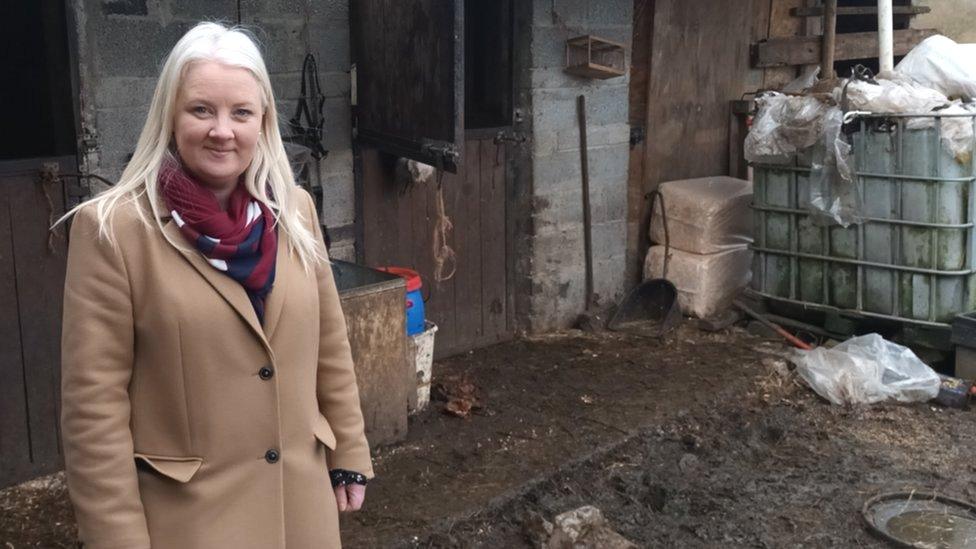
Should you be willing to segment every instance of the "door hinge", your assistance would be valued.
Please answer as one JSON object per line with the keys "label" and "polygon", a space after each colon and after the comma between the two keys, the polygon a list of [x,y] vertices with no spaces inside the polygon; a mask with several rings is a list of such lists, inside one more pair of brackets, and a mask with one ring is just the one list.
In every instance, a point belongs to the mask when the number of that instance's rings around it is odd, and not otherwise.
{"label": "door hinge", "polygon": [[446,165],[456,165],[460,157],[460,153],[455,145],[450,143],[440,141],[428,140],[424,140],[422,144],[422,149],[425,154],[433,157],[437,168],[441,169]]}
{"label": "door hinge", "polygon": [[493,140],[495,144],[500,144],[504,142],[511,142],[517,144],[523,144],[527,139],[525,134],[511,130],[501,130],[495,135]]}

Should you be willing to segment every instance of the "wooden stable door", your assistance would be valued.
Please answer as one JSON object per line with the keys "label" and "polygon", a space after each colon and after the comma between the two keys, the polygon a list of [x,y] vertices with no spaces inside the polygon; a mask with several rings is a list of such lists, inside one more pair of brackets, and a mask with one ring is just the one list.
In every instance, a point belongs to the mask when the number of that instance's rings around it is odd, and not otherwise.
{"label": "wooden stable door", "polygon": [[[354,109],[357,158],[357,219],[361,232],[361,256],[369,266],[399,266],[417,269],[423,278],[427,317],[438,325],[434,356],[442,357],[511,338],[514,324],[510,289],[513,260],[508,250],[507,143],[522,141],[513,131],[513,3],[509,0],[358,0],[351,4],[352,51],[355,64]],[[456,265],[454,275],[438,282],[435,275],[435,232],[440,216],[438,210],[439,189],[443,192],[444,212],[453,227],[445,240],[455,253],[455,261],[445,265],[445,276]],[[396,169],[397,158],[411,159],[442,168],[431,182],[411,185]]]}
{"label": "wooden stable door", "polygon": [[427,318],[438,325],[435,354],[442,357],[509,339],[512,333],[508,296],[508,273],[506,253],[506,164],[505,145],[495,143],[493,138],[471,139],[464,141],[463,162],[458,174],[445,173],[442,182],[446,215],[454,226],[446,241],[456,254],[454,276],[438,284],[434,279],[433,236],[437,220],[437,178],[426,184],[407,186],[396,178],[393,168],[376,149],[365,149],[362,156],[364,204],[364,247],[366,264],[372,266],[404,266],[417,270],[423,279]]}
{"label": "wooden stable door", "polygon": [[39,170],[45,164],[55,164],[61,173],[76,171],[75,157],[0,162],[0,381],[0,487],[59,470],[62,460],[59,434],[60,354],[61,314],[67,243],[64,226],[53,232],[48,229],[64,212],[64,183],[42,177]]}

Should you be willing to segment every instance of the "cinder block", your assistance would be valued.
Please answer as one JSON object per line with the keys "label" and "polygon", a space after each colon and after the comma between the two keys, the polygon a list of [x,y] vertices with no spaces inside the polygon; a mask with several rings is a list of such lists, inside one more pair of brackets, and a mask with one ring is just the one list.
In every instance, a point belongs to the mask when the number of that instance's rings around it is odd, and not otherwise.
{"label": "cinder block", "polygon": [[550,7],[554,7],[557,15],[558,23],[572,28],[575,25],[585,25],[588,23],[587,19],[588,5],[594,0],[541,0],[543,4],[549,4]]}
{"label": "cinder block", "polygon": [[353,164],[353,158],[351,148],[330,150],[328,156],[321,161],[321,172],[323,176],[335,174],[352,174]]}
{"label": "cinder block", "polygon": [[114,18],[98,22],[99,28],[93,33],[95,58],[91,64],[96,77],[114,76],[137,77],[157,77],[163,60],[179,39],[192,25],[187,22],[175,22],[163,27],[158,22],[129,18]]}
{"label": "cinder block", "polygon": [[534,196],[531,201],[532,207],[532,214],[537,234],[557,232],[562,232],[575,225],[581,225],[583,220],[582,207],[582,194],[580,188],[574,188],[543,195]]}
{"label": "cinder block", "polygon": [[325,0],[323,1],[315,1],[309,3],[310,11],[309,10],[310,18],[309,23],[312,28],[319,29],[349,28],[349,0]]}
{"label": "cinder block", "polygon": [[[535,157],[533,161],[533,181],[535,194],[542,195],[562,190],[567,186],[578,188],[581,180],[580,161],[579,153],[572,151],[558,152],[551,155],[542,157]],[[573,182],[578,182],[574,186]]]}
{"label": "cinder block", "polygon": [[588,86],[592,83],[590,80],[565,72],[563,66],[556,67],[534,68],[530,69],[530,84],[533,89],[580,87]]}
{"label": "cinder block", "polygon": [[169,12],[175,20],[190,22],[197,22],[205,20],[220,20],[228,23],[237,22],[238,8],[237,0],[169,0],[170,7]]}
{"label": "cinder block", "polygon": [[277,101],[290,100],[296,99],[300,94],[301,72],[297,71],[291,72],[272,72],[270,75],[273,91]]}
{"label": "cinder block", "polygon": [[244,21],[255,26],[255,35],[260,43],[268,71],[272,73],[285,73],[301,71],[306,49],[306,45],[304,40],[302,19],[296,17],[294,20],[282,21],[263,20],[258,18]]}
{"label": "cinder block", "polygon": [[558,27],[539,27],[533,29],[533,34],[531,56],[531,67],[536,68],[560,68],[565,66],[565,44],[567,40],[577,35],[573,31]]}
{"label": "cinder block", "polygon": [[148,15],[147,0],[102,0],[102,10],[105,15],[140,16],[144,16]]}
{"label": "cinder block", "polygon": [[323,143],[326,149],[346,149],[351,148],[351,118],[349,102],[343,98],[329,98],[325,100],[323,109],[324,127],[324,138]]}
{"label": "cinder block", "polygon": [[622,80],[620,84],[608,84],[592,89],[587,95],[586,103],[587,111],[587,124],[596,127],[614,124],[626,124],[629,119],[629,86]]}
{"label": "cinder block", "polygon": [[592,218],[594,223],[603,223],[613,221],[625,221],[627,213],[627,194],[626,185],[619,189],[605,189],[597,191],[593,206]]}
{"label": "cinder block", "polygon": [[157,78],[153,77],[107,77],[95,78],[95,103],[97,108],[117,108],[121,107],[136,108],[148,110],[156,84]]}
{"label": "cinder block", "polygon": [[600,0],[596,1],[587,2],[587,22],[592,26],[612,26],[616,25],[625,26],[631,26],[633,21],[633,2],[628,0]]}
{"label": "cinder block", "polygon": [[341,242],[333,242],[329,252],[330,258],[350,262],[355,262],[356,258],[355,241],[343,241]]}
{"label": "cinder block", "polygon": [[601,147],[593,147],[589,149],[588,154],[589,173],[591,181],[598,183],[593,186],[612,187],[618,182],[626,183],[629,166],[629,147],[626,143]]}
{"label": "cinder block", "polygon": [[534,90],[532,94],[533,116],[533,125],[534,131],[559,131],[578,127],[578,120],[576,98],[579,92],[574,90],[556,89],[548,89],[546,90]]}
{"label": "cinder block", "polygon": [[626,258],[622,255],[617,255],[594,263],[594,289],[601,299],[601,305],[608,305],[612,303],[619,303],[627,289],[625,285],[625,276]]}
{"label": "cinder block", "polygon": [[146,120],[147,109],[129,108],[119,108],[117,109],[99,109],[96,113],[96,126],[98,130],[98,147],[100,151],[101,166],[108,168],[122,167],[127,163],[125,158],[134,151],[140,134]]}
{"label": "cinder block", "polygon": [[308,3],[306,0],[240,0],[240,5],[242,20],[247,21],[257,18],[266,19],[303,19],[305,15]]}
{"label": "cinder block", "polygon": [[[587,141],[587,147],[602,147],[610,145],[629,144],[629,133],[630,129],[629,124],[623,123],[618,123],[599,126],[593,126],[588,124]],[[579,149],[579,127],[560,131],[558,137],[558,149],[561,150]]]}
{"label": "cinder block", "polygon": [[346,174],[335,174],[327,176],[322,180],[323,200],[322,222],[330,226],[341,226],[353,223],[355,218],[353,173]]}
{"label": "cinder block", "polygon": [[626,250],[626,224],[624,220],[594,224],[592,228],[592,232],[594,259],[599,260],[609,259],[611,257],[624,254]]}
{"label": "cinder block", "polygon": [[[326,29],[309,29],[309,49],[315,55],[318,69],[320,76],[328,72],[344,72],[349,71],[351,65],[350,46],[350,32],[347,24],[346,26]],[[304,58],[304,47],[300,50]],[[298,59],[300,64],[302,59]]]}
{"label": "cinder block", "polygon": [[558,135],[556,131],[544,131],[540,130],[534,132],[533,145],[533,154],[541,157],[551,155],[557,151]]}
{"label": "cinder block", "polygon": [[350,73],[343,70],[338,71],[320,72],[319,75],[322,88],[322,93],[327,97],[339,97],[344,98],[348,103],[350,96],[350,92],[351,82]]}

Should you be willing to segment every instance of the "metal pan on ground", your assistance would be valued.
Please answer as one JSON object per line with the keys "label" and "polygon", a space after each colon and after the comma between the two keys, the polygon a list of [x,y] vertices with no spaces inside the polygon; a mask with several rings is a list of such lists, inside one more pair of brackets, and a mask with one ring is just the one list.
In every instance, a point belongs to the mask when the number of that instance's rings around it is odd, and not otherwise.
{"label": "metal pan on ground", "polygon": [[868,500],[862,508],[862,515],[872,533],[896,547],[935,549],[959,549],[976,547],[976,506],[968,502],[936,494],[911,491],[880,494]]}
{"label": "metal pan on ground", "polygon": [[661,337],[676,327],[681,321],[681,311],[678,302],[678,291],[674,284],[667,279],[667,273],[670,249],[670,241],[663,197],[659,191],[653,191],[647,195],[651,200],[650,211],[653,216],[655,203],[660,201],[665,240],[665,253],[662,277],[644,281],[630,291],[617,308],[606,327],[613,331],[630,333],[648,337]]}
{"label": "metal pan on ground", "polygon": [[608,329],[619,332],[625,332],[650,337],[661,337],[677,326],[681,319],[681,313],[677,301],[677,289],[670,281],[663,279],[652,279],[644,282],[632,289],[618,307],[608,324]]}

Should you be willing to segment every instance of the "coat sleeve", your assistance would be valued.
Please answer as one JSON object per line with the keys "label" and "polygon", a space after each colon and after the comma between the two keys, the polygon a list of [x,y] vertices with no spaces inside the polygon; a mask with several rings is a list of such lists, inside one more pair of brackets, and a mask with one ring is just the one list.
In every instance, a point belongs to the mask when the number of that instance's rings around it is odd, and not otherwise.
{"label": "coat sleeve", "polygon": [[[344,318],[331,266],[327,262],[316,266],[316,274],[320,306],[320,320],[319,351],[317,377],[317,395],[319,408],[328,421],[336,437],[336,450],[327,451],[327,461],[330,468],[356,471],[372,479],[374,475],[364,425],[354,367]],[[310,194],[302,190],[305,201],[305,214],[312,224],[316,238],[324,251],[325,247],[314,202]]]}
{"label": "coat sleeve", "polygon": [[120,250],[98,236],[98,225],[92,208],[83,208],[75,215],[71,229],[64,294],[62,338],[62,397],[61,424],[67,482],[81,538],[87,549],[150,548],[150,542],[145,514],[139,493],[130,426],[130,405],[128,387],[133,371],[134,327],[130,283]]}

